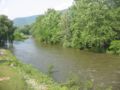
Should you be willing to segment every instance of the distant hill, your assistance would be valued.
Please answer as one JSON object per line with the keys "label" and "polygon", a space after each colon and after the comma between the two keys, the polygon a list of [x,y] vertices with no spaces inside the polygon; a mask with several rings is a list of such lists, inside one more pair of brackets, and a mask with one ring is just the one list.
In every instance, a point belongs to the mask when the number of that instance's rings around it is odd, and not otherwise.
{"label": "distant hill", "polygon": [[[41,15],[35,15],[33,16],[25,17],[15,18],[13,21],[15,26],[21,26],[28,25],[34,23],[37,17]],[[60,13],[61,11],[61,15],[62,14],[68,11],[68,9],[63,10],[59,11]]]}
{"label": "distant hill", "polygon": [[28,25],[34,23],[36,19],[39,15],[35,15],[33,16],[25,17],[17,18],[13,20],[15,26],[21,26]]}

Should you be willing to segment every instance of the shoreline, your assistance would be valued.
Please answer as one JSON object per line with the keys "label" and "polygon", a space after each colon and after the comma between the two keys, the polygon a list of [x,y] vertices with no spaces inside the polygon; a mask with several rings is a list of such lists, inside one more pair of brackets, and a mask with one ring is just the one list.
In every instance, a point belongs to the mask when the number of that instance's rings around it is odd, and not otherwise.
{"label": "shoreline", "polygon": [[[42,73],[38,70],[30,65],[25,64],[21,63],[14,55],[13,56],[9,50],[1,49],[0,48],[0,52],[2,52],[2,55],[0,57],[0,77],[2,80],[1,82],[0,80],[0,87],[2,87],[1,85],[2,85],[1,83],[3,82],[7,83],[7,81],[11,81],[12,84],[12,78],[16,77],[17,76],[9,77],[11,76],[6,76],[10,78],[9,79],[4,77],[7,75],[5,75],[1,75],[1,73],[4,74],[4,73],[6,74],[5,70],[2,72],[1,68],[2,69],[3,68],[8,68],[10,69],[9,72],[17,74],[19,76],[21,77],[19,78],[23,79],[22,81],[25,85],[22,86],[23,89],[24,87],[24,89],[25,90],[60,90],[58,89],[62,90],[62,89],[62,88],[66,88],[68,87],[61,86],[52,80],[52,78],[51,78],[46,75]],[[4,80],[1,78],[5,78],[7,80]],[[63,90],[67,90],[68,89],[63,89]],[[15,88],[12,90],[16,90]],[[19,90],[19,88],[16,89]],[[26,88],[28,89],[25,89],[25,87]],[[1,89],[4,90],[6,89]],[[7,69],[6,71],[8,71]],[[4,86],[3,88],[5,88]],[[12,86],[11,87],[12,89]]]}

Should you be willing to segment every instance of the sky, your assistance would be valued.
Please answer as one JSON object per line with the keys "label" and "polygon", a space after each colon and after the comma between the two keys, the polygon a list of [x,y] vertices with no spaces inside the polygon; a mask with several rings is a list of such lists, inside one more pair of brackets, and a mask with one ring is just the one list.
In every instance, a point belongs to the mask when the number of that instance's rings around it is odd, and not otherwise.
{"label": "sky", "polygon": [[47,11],[48,8],[52,8],[56,10],[61,10],[66,9],[72,5],[73,0],[0,0],[0,15],[4,14],[6,15],[11,19],[13,19],[19,17],[23,17],[35,15],[39,15],[42,14]]}

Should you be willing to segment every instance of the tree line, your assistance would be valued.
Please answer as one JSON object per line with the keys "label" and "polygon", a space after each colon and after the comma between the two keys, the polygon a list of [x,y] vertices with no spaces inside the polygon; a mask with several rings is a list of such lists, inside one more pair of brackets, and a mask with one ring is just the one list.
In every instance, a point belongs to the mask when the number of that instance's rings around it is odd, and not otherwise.
{"label": "tree line", "polygon": [[100,52],[104,52],[108,50],[111,51],[113,51],[115,53],[120,53],[120,9],[120,0],[75,0],[73,4],[68,10],[58,11],[57,11],[53,9],[48,9],[48,10],[45,14],[38,17],[36,21],[32,26],[32,27],[31,31],[34,37],[41,42],[43,42],[47,44],[59,44],[65,47],[69,47],[83,49],[87,49]]}

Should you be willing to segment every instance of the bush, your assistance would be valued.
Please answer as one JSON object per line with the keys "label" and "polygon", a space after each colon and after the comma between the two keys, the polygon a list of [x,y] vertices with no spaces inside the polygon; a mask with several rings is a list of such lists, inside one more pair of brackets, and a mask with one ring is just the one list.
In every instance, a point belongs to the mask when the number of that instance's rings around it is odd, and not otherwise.
{"label": "bush", "polygon": [[14,39],[18,41],[20,41],[24,40],[28,38],[27,36],[20,32],[16,31],[14,34]]}
{"label": "bush", "polygon": [[118,54],[120,55],[120,40],[115,40],[113,41],[112,41],[108,50],[109,53]]}

